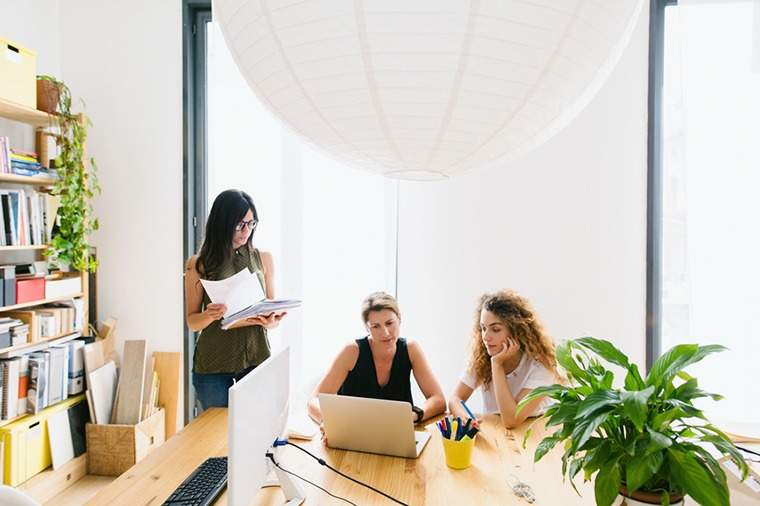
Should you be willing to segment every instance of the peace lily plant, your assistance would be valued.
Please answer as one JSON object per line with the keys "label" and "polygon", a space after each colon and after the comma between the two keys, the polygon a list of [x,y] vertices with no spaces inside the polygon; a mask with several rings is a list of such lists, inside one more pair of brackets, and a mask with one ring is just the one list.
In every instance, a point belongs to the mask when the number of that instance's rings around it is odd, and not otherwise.
{"label": "peace lily plant", "polygon": [[[698,389],[697,379],[684,372],[684,368],[702,360],[706,355],[726,349],[720,345],[699,346],[695,344],[677,345],[656,360],[646,378],[642,378],[636,365],[608,341],[586,337],[563,343],[557,350],[557,360],[568,376],[568,385],[556,384],[535,389],[520,402],[518,409],[537,397],[546,396],[556,401],[542,417],[548,427],[558,427],[557,431],[542,440],[535,451],[534,460],[538,461],[559,443],[563,443],[562,473],[572,481],[582,471],[586,482],[596,473],[594,489],[597,506],[610,506],[622,496],[635,498],[664,505],[679,503],[687,495],[701,505],[718,506],[729,505],[729,493],[725,474],[719,462],[706,448],[710,446],[720,454],[728,455],[746,477],[748,469],[741,455],[726,435],[711,423],[692,402],[706,396],[718,401],[721,396]],[[623,368],[626,372],[624,388],[613,388],[614,375],[596,357]]]}

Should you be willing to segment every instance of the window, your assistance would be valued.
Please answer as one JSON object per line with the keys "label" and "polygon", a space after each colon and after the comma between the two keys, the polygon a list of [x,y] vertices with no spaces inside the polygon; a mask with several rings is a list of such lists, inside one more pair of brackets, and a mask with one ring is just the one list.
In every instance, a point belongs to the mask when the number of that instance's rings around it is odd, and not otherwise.
{"label": "window", "polygon": [[708,416],[717,422],[731,419],[746,422],[760,422],[760,384],[751,378],[760,358],[760,200],[756,195],[760,187],[760,2],[750,0],[681,1],[666,7],[660,2],[662,46],[662,88],[654,87],[655,93],[661,93],[658,107],[650,111],[661,123],[655,127],[653,170],[649,172],[656,191],[650,191],[650,221],[650,260],[655,262],[650,273],[650,358],[679,343],[722,344],[730,350],[711,356],[690,369],[705,390],[726,396],[720,403],[709,401],[702,405]]}

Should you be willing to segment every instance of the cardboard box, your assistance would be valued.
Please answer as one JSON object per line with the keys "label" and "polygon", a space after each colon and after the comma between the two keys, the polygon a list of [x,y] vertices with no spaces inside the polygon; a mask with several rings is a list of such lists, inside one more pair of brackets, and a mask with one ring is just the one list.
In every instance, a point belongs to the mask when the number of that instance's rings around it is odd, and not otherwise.
{"label": "cardboard box", "polygon": [[0,98],[5,100],[36,109],[36,53],[0,36],[0,77]]}
{"label": "cardboard box", "polygon": [[135,425],[99,424],[87,424],[86,429],[87,462],[88,474],[107,476],[119,476],[163,443],[165,438],[165,414],[163,409],[159,409],[155,414]]}

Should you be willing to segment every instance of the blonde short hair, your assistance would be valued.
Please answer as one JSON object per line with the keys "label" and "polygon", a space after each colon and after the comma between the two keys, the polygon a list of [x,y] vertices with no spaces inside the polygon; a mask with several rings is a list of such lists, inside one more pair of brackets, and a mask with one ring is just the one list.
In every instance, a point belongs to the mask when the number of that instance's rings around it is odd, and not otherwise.
{"label": "blonde short hair", "polygon": [[362,304],[362,318],[365,325],[368,321],[368,314],[372,311],[392,310],[400,320],[400,310],[396,299],[392,296],[384,292],[374,292],[365,299]]}

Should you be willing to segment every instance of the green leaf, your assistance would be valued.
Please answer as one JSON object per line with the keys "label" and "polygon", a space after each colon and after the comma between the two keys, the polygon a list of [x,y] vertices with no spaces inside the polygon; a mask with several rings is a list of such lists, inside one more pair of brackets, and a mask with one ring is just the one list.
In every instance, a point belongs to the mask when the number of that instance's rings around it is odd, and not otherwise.
{"label": "green leaf", "polygon": [[699,347],[695,344],[681,344],[673,347],[664,354],[659,357],[652,366],[646,380],[646,384],[658,386],[666,381],[671,371],[673,375],[680,370],[689,358],[691,358],[697,351]]}
{"label": "green leaf", "polygon": [[631,492],[638,490],[643,485],[660,469],[664,461],[664,457],[662,452],[652,453],[653,454],[639,456],[632,459],[625,465],[626,473],[626,488]]}
{"label": "green leaf", "polygon": [[609,440],[604,440],[600,445],[593,449],[586,452],[584,460],[584,468],[586,471],[588,477],[607,463],[610,458],[610,454],[611,444]]}
{"label": "green leaf", "polygon": [[627,356],[619,350],[609,341],[590,337],[586,337],[573,340],[575,343],[595,353],[607,361],[627,369],[630,365]]}
{"label": "green leaf", "polygon": [[699,346],[695,344],[683,344],[675,346],[655,361],[647,378],[647,385],[654,385],[658,387],[667,382],[684,368],[701,360],[709,354],[726,350],[725,346],[717,345],[713,345]]}
{"label": "green leaf", "polygon": [[546,415],[548,419],[545,426],[549,427],[559,425],[559,424],[574,420],[578,407],[579,401],[567,400],[555,405],[557,408],[551,415],[547,409]]}
{"label": "green leaf", "polygon": [[608,406],[613,405],[621,401],[617,392],[606,390],[600,390],[594,392],[586,397],[583,401],[580,402],[575,418],[580,419],[585,418],[597,411]]}
{"label": "green leaf", "polygon": [[610,411],[604,411],[582,421],[573,429],[571,450],[576,451],[581,449],[591,436],[599,427],[603,423],[606,421],[610,414]]}
{"label": "green leaf", "polygon": [[568,341],[559,345],[556,349],[556,355],[558,364],[567,371],[568,374],[581,383],[588,383],[591,379],[588,373],[582,369],[575,361],[571,353],[572,341]]}
{"label": "green leaf", "polygon": [[632,421],[639,432],[643,430],[648,414],[647,403],[654,390],[654,385],[643,390],[633,391],[623,391],[620,393],[624,408],[624,412],[628,418]]}
{"label": "green leaf", "polygon": [[691,453],[679,450],[671,447],[667,450],[669,470],[674,479],[683,489],[689,495],[699,504],[715,506],[729,506],[729,497],[728,490],[725,484],[716,483],[706,465]]}
{"label": "green leaf", "polygon": [[642,390],[646,386],[641,376],[637,364],[630,364],[625,380],[624,384],[626,389],[630,391],[638,390]]}
{"label": "green leaf", "polygon": [[538,462],[545,454],[552,450],[561,439],[558,437],[551,436],[543,439],[538,445],[535,451],[534,456],[534,462]]}
{"label": "green leaf", "polygon": [[647,430],[650,438],[650,444],[647,450],[648,453],[659,451],[668,448],[672,446],[673,442],[670,438],[665,435],[661,433],[648,428]]}
{"label": "green leaf", "polygon": [[619,493],[621,473],[617,461],[610,465],[602,468],[597,475],[594,488],[595,492],[595,497],[597,506],[611,506]]}
{"label": "green leaf", "polygon": [[567,387],[557,384],[538,387],[532,390],[517,404],[516,410],[516,414],[519,414],[525,406],[525,405],[536,398],[545,396],[556,399],[560,397],[560,394],[567,390]]}

